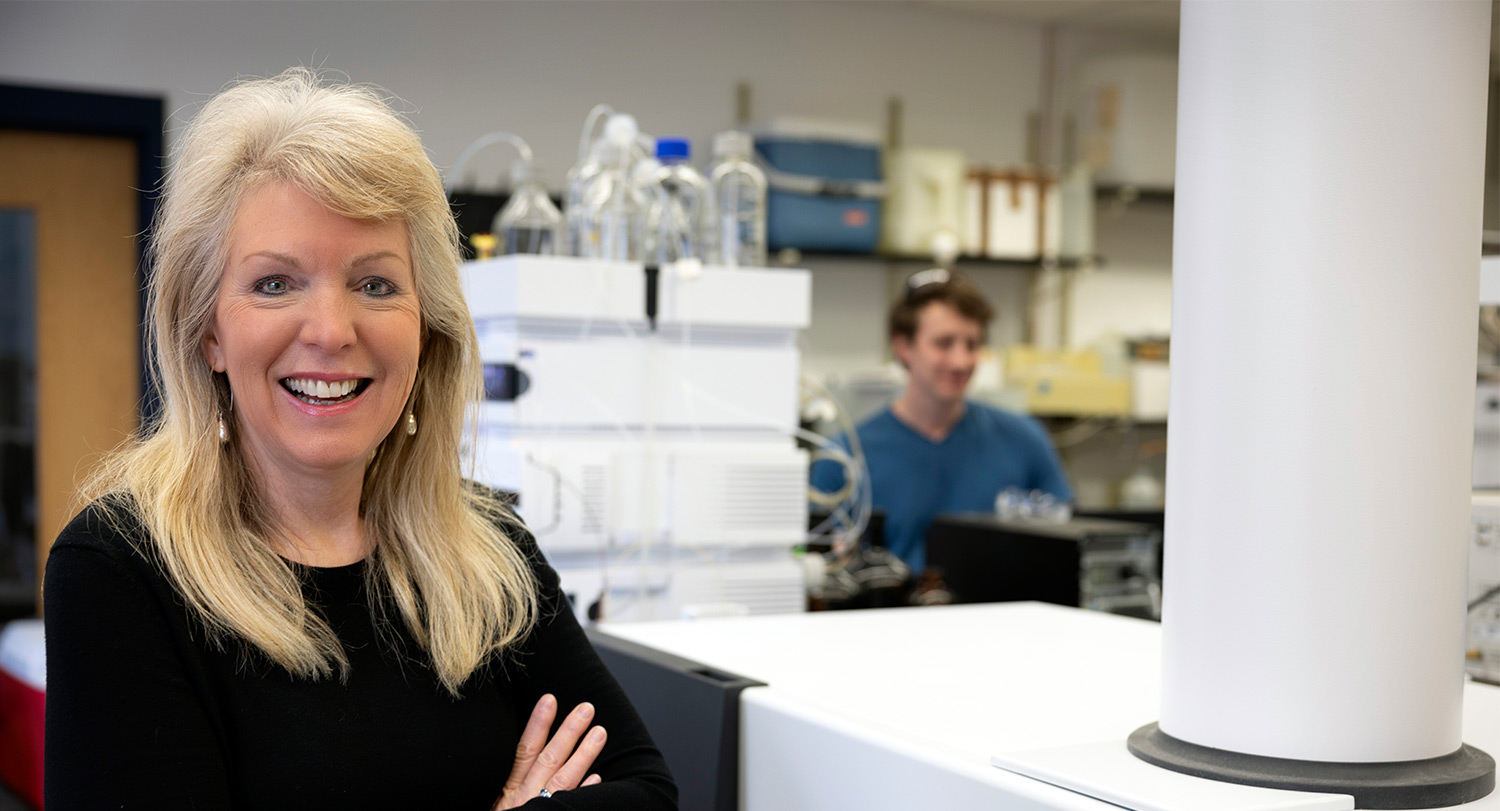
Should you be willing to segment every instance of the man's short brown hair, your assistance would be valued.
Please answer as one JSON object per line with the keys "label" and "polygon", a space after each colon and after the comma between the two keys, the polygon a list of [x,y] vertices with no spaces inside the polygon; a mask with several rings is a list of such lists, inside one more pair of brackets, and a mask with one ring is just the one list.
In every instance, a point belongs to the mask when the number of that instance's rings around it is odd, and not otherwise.
{"label": "man's short brown hair", "polygon": [[937,274],[932,271],[925,271],[909,279],[904,295],[891,306],[888,318],[888,340],[900,335],[909,341],[915,338],[920,311],[931,303],[941,302],[950,306],[966,319],[979,323],[985,334],[995,314],[993,308],[973,284],[965,277],[955,274]]}

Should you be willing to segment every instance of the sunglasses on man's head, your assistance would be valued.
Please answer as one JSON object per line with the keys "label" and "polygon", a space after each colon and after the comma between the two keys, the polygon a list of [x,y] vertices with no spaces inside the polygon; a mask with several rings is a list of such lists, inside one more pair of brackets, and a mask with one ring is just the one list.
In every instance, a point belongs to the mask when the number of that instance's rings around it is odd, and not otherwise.
{"label": "sunglasses on man's head", "polygon": [[948,270],[941,268],[933,268],[915,273],[908,278],[905,298],[908,303],[912,301],[920,289],[929,285],[946,284],[952,280],[952,275]]}

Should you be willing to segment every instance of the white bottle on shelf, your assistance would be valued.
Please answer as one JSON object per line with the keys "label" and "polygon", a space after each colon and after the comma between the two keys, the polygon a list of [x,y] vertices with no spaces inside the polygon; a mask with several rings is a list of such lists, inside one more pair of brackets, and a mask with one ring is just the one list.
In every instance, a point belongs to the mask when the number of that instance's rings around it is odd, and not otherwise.
{"label": "white bottle on shelf", "polygon": [[730,267],[764,267],[767,262],[766,220],[767,181],[764,172],[751,161],[753,142],[749,133],[736,131],[718,133],[714,140],[715,163],[709,174],[716,211],[710,240],[712,244],[711,262]]}

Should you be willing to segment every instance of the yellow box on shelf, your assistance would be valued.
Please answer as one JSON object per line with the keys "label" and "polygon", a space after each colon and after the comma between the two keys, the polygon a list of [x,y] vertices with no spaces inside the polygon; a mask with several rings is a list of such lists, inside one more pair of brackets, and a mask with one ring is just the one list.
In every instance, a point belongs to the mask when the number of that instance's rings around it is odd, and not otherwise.
{"label": "yellow box on shelf", "polygon": [[1027,345],[1009,346],[1005,351],[1005,375],[1006,387],[1025,391],[1027,412],[1042,416],[1121,416],[1129,414],[1131,409],[1131,388],[1129,379],[1105,373],[1099,353],[1092,351],[1072,351],[1043,349]]}

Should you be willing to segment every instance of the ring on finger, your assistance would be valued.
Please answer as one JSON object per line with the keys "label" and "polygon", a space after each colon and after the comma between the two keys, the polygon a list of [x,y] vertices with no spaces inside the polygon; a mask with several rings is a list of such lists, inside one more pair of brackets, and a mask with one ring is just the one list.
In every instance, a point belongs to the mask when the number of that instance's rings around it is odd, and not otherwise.
{"label": "ring on finger", "polygon": [[540,790],[538,796],[545,798],[549,798],[553,796],[553,792],[552,792],[544,786]]}

